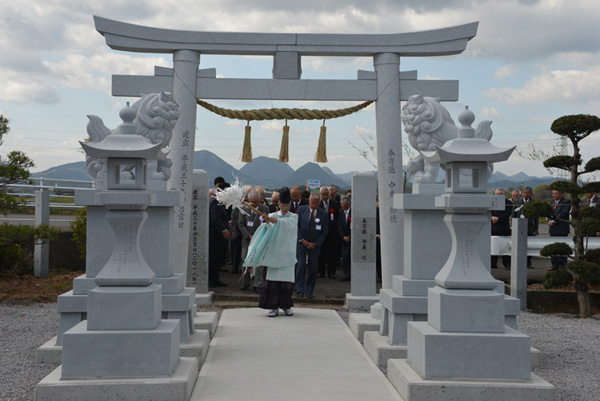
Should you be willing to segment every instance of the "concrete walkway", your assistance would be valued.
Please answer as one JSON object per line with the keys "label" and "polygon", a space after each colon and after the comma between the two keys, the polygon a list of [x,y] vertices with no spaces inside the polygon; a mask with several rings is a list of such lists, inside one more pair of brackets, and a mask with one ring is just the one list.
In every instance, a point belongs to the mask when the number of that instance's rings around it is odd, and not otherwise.
{"label": "concrete walkway", "polygon": [[374,364],[346,325],[334,310],[294,308],[294,317],[286,317],[281,310],[278,317],[268,318],[265,310],[253,308],[224,310],[204,364],[190,400],[229,401],[233,400],[290,401],[305,401],[402,400],[398,393]]}

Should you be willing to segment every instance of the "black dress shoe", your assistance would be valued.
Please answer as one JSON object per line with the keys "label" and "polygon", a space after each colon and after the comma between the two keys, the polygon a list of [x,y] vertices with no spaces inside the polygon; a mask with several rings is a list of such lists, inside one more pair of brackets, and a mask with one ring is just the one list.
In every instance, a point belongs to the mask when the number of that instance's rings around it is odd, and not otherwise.
{"label": "black dress shoe", "polygon": [[298,298],[304,298],[304,296],[305,294],[301,292],[299,292],[296,294]]}
{"label": "black dress shoe", "polygon": [[312,294],[307,294],[307,298],[309,299],[313,299],[314,297],[314,295]]}

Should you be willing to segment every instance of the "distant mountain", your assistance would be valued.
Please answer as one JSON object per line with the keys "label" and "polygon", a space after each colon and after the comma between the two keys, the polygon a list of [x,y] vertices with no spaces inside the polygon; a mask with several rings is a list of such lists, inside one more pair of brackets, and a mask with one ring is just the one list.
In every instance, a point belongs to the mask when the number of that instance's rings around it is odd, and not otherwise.
{"label": "distant mountain", "polygon": [[[307,179],[315,179],[320,180],[322,185],[334,184],[343,189],[349,188],[355,171],[342,174],[334,174],[330,168],[311,162],[307,163],[295,171],[286,163],[280,162],[275,158],[258,157],[238,170],[215,154],[206,150],[194,151],[194,169],[204,169],[209,175],[209,180],[211,184],[216,176],[223,176],[227,182],[233,183],[236,176],[243,184],[260,185],[267,189],[274,189],[282,186],[305,185]],[[504,188],[526,186],[535,187],[542,184],[549,184],[558,179],[554,177],[532,177],[523,172],[510,176],[499,172],[495,172],[488,183],[491,188]],[[92,180],[86,170],[84,161],[58,165],[42,172],[33,173],[31,177],[40,177],[52,179]],[[444,177],[441,170],[438,180]]]}
{"label": "distant mountain", "polygon": [[493,183],[506,180],[509,180],[509,176],[507,176],[507,175],[497,171],[495,171],[492,176],[488,181],[489,184]]}
{"label": "distant mountain", "polygon": [[41,172],[33,173],[32,172],[31,177],[38,178],[65,179],[74,180],[83,180],[88,181],[92,180],[86,169],[86,165],[85,161],[80,161],[82,162],[77,162],[60,165]]}
{"label": "distant mountain", "polygon": [[509,180],[515,182],[523,181],[523,182],[531,180],[533,177],[529,176],[523,172],[519,172],[521,173],[518,173],[509,177]]}
{"label": "distant mountain", "polygon": [[239,170],[241,174],[248,177],[252,177],[252,181],[247,182],[256,185],[260,185],[269,188],[274,188],[274,184],[283,181],[294,173],[294,171],[287,163],[278,161],[278,159],[261,156],[253,159],[252,162],[247,163]]}
{"label": "distant mountain", "polygon": [[309,162],[302,166],[291,175],[284,180],[280,182],[274,187],[302,185],[306,185],[306,179],[313,179],[320,180],[322,185],[328,185],[332,184],[343,188],[346,186],[344,182],[336,176],[332,176],[317,164],[312,162]]}
{"label": "distant mountain", "polygon": [[194,151],[194,169],[200,169],[204,170],[208,173],[210,186],[211,186],[215,178],[219,176],[223,177],[226,182],[233,183],[236,176],[242,182],[247,183],[251,183],[251,178],[246,176],[245,175],[215,154],[207,150]]}

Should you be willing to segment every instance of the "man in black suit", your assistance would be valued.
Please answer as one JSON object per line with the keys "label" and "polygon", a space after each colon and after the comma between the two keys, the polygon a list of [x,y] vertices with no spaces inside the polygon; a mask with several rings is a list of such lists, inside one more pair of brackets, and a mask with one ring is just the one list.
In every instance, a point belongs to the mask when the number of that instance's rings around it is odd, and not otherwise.
{"label": "man in black suit", "polygon": [[[297,260],[296,275],[295,281],[297,294],[301,299],[305,293],[308,298],[313,298],[313,292],[316,282],[317,275],[319,254],[322,246],[327,236],[329,228],[329,218],[324,209],[319,208],[320,202],[320,195],[317,193],[311,193],[309,200],[309,205],[300,206],[298,210],[298,227],[296,256]],[[306,266],[306,261],[308,255],[308,276],[305,282]]]}
{"label": "man in black suit", "polygon": [[339,211],[339,215],[338,230],[341,241],[341,248],[342,264],[341,264],[343,276],[341,280],[344,281],[350,281],[351,275],[351,198],[345,195],[341,197],[341,208]]}
{"label": "man in black suit", "polygon": [[319,207],[326,211],[329,222],[329,230],[325,241],[322,247],[319,258],[319,272],[317,277],[324,277],[326,272],[328,277],[334,279],[339,259],[339,238],[338,225],[340,206],[338,202],[329,198],[329,190],[327,186],[320,187],[321,202]]}
{"label": "man in black suit", "polygon": [[278,211],[279,209],[279,201],[280,193],[276,191],[272,193],[271,198],[271,203],[268,204],[269,212],[269,213],[273,213]]}
{"label": "man in black suit", "polygon": [[[220,204],[215,197],[210,199],[209,208],[209,286],[215,287],[227,285],[220,280],[219,271],[223,258],[223,253],[228,240],[230,239],[229,222],[229,216],[225,205]],[[228,183],[219,183],[217,187],[222,190],[230,186]]]}
{"label": "man in black suit", "polygon": [[[511,236],[510,220],[513,210],[513,204],[511,200],[505,198],[505,206],[504,210],[493,210],[491,213],[491,236]],[[510,269],[511,257],[508,255],[502,255],[502,264],[506,269]],[[497,268],[498,255],[491,255],[491,268]],[[505,195],[504,189],[498,188],[495,193],[497,195]]]}
{"label": "man in black suit", "polygon": [[[563,193],[557,190],[552,190],[552,196],[553,200],[551,204],[554,210],[553,215],[553,219],[548,221],[549,229],[549,235],[552,236],[567,237],[570,232],[569,218],[571,206],[571,200],[564,198]],[[547,271],[551,271],[565,268],[567,261],[567,256],[551,256],[551,266]]]}
{"label": "man in black suit", "polygon": [[329,185],[329,193],[330,199],[332,199],[339,203],[341,202],[341,196],[338,192],[338,187],[335,185]]}
{"label": "man in black suit", "polygon": [[298,212],[299,207],[304,205],[308,205],[308,200],[304,198],[302,198],[302,194],[299,186],[295,186],[290,189],[290,194],[292,202],[291,203],[290,207],[290,211],[297,214]]}

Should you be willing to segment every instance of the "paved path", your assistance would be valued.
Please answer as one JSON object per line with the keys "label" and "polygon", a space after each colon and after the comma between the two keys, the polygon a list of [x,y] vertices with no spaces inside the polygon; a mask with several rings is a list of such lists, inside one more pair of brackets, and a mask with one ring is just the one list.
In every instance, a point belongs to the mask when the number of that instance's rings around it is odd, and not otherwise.
{"label": "paved path", "polygon": [[362,347],[336,312],[332,310],[294,308],[295,316],[287,317],[281,311],[279,317],[268,318],[265,310],[252,308],[224,310],[190,401],[219,401],[244,400],[279,401],[336,400],[353,401],[376,400],[381,401],[390,400],[401,401],[400,396],[371,360]]}

